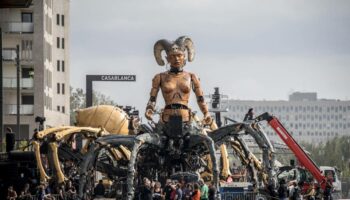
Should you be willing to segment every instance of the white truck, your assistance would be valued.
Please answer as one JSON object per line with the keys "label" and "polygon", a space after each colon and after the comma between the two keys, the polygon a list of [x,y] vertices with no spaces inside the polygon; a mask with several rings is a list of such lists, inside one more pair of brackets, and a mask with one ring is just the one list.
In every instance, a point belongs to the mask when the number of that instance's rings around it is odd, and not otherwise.
{"label": "white truck", "polygon": [[333,195],[334,199],[341,199],[342,193],[341,181],[340,180],[338,174],[340,172],[336,167],[324,166],[320,166],[321,174],[328,178],[331,178],[333,181]]}

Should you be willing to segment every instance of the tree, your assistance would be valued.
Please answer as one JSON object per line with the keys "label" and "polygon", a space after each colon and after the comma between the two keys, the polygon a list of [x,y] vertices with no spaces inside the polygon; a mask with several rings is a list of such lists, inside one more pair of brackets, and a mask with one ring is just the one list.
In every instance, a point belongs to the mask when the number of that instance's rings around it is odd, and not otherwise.
{"label": "tree", "polygon": [[325,144],[321,144],[317,145],[309,143],[310,144],[303,144],[305,147],[311,154],[312,159],[320,166],[335,166],[340,170],[342,171],[342,176],[350,176],[350,171],[349,167],[350,163],[350,136],[343,136],[341,137],[336,137],[331,140],[327,141]]}
{"label": "tree", "polygon": [[[86,107],[86,93],[80,88],[76,88],[70,87],[70,123],[72,126],[75,122],[75,111]],[[103,94],[102,93],[93,91],[93,105],[117,105],[110,97]]]}

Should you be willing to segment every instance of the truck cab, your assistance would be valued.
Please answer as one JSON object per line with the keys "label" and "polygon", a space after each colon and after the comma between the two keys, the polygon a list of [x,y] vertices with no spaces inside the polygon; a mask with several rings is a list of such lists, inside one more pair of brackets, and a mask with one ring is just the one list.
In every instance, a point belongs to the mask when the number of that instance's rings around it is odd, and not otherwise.
{"label": "truck cab", "polygon": [[322,175],[326,177],[328,180],[329,178],[331,179],[333,183],[334,193],[341,193],[342,189],[341,186],[341,182],[338,177],[339,169],[338,171],[335,167],[325,166],[320,166],[320,168]]}

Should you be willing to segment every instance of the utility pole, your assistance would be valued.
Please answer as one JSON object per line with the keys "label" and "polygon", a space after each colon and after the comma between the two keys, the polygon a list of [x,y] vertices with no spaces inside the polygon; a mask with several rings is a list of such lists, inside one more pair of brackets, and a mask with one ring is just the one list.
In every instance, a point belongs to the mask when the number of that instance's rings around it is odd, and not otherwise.
{"label": "utility pole", "polygon": [[16,45],[16,55],[17,53],[16,59],[17,77],[17,149],[19,148],[20,130],[20,86],[20,66],[19,49],[19,45]]}
{"label": "utility pole", "polygon": [[0,109],[0,129],[1,135],[0,141],[1,139],[0,147],[0,151],[2,151],[3,143],[3,135],[4,130],[3,125],[3,112],[4,108],[3,103],[3,68],[2,63],[3,59],[2,50],[2,30],[0,26],[0,59],[0,104],[1,108]]}

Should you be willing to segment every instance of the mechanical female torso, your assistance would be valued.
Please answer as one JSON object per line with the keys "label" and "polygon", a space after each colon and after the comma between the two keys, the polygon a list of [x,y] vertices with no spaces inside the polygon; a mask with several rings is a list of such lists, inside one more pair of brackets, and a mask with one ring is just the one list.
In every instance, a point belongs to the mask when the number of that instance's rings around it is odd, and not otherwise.
{"label": "mechanical female torso", "polygon": [[179,38],[174,42],[170,42],[166,40],[159,40],[154,47],[154,51],[156,59],[159,65],[163,65],[165,64],[161,56],[161,52],[165,49],[167,56],[167,60],[170,65],[170,70],[156,75],[153,79],[149,102],[148,102],[145,115],[147,119],[152,119],[152,115],[154,111],[157,95],[160,88],[165,102],[165,106],[162,113],[161,121],[165,122],[169,121],[170,116],[181,116],[183,122],[189,122],[191,119],[191,111],[188,106],[191,90],[193,90],[196,95],[198,104],[201,110],[204,115],[204,119],[209,123],[211,120],[206,103],[204,102],[203,93],[201,89],[199,80],[195,74],[183,71],[186,61],[185,53],[187,49],[188,61],[192,61],[194,57],[194,53],[193,44],[190,38],[184,36]]}

